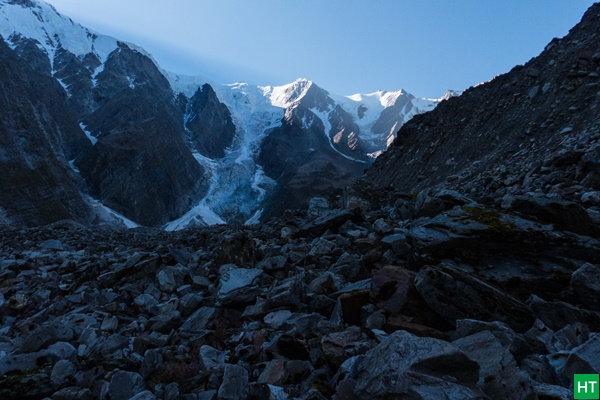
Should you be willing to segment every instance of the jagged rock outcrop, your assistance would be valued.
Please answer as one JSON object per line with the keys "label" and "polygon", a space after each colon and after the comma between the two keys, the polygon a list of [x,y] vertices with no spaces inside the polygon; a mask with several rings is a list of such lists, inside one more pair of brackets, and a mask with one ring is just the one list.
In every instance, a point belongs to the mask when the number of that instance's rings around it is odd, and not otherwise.
{"label": "jagged rock outcrop", "polygon": [[284,210],[304,208],[312,197],[328,197],[334,193],[336,189],[340,191],[362,173],[368,164],[364,162],[349,159],[333,149],[327,138],[323,133],[324,129],[320,119],[315,119],[309,127],[302,126],[302,119],[299,115],[300,112],[294,109],[287,113],[286,118],[281,127],[275,130],[263,141],[258,161],[263,167],[266,174],[273,179],[278,182],[278,186],[266,201],[267,212],[264,216],[280,215]]}
{"label": "jagged rock outcrop", "polygon": [[226,106],[218,100],[217,96],[213,88],[209,84],[205,84],[188,100],[183,97],[181,106],[185,108],[184,117],[184,122],[188,138],[190,141],[193,149],[205,156],[211,158],[220,158],[225,155],[225,151],[232,143],[236,130],[232,120],[230,112]]}

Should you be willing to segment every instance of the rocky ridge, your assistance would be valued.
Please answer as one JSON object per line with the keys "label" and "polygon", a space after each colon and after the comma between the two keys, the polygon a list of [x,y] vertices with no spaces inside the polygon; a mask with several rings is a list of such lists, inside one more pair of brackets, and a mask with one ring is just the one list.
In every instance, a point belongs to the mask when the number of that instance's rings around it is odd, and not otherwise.
{"label": "rocky ridge", "polygon": [[563,39],[554,39],[539,56],[488,82],[466,90],[461,96],[448,99],[431,112],[417,116],[401,128],[390,150],[378,158],[364,178],[379,186],[392,186],[401,191],[417,193],[421,190],[433,186],[459,190],[475,197],[492,197],[496,204],[510,204],[514,196],[533,195],[539,197],[556,197],[591,204],[586,193],[598,189],[598,150],[600,135],[600,121],[598,114],[600,103],[600,7],[596,4],[589,9],[583,19]]}

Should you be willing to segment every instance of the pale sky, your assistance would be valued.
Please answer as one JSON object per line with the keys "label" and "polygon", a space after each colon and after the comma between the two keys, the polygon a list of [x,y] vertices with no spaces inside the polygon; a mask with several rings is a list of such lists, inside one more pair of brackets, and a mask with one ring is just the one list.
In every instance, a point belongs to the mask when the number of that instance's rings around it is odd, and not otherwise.
{"label": "pale sky", "polygon": [[448,89],[463,90],[505,72],[539,54],[552,38],[565,36],[594,1],[588,0],[263,0],[47,0],[62,13],[89,28],[141,46],[151,53],[163,68],[179,73],[205,75],[223,83],[241,81],[262,85],[281,85],[302,77],[310,79],[332,93],[345,95],[403,88],[418,97],[439,97]]}

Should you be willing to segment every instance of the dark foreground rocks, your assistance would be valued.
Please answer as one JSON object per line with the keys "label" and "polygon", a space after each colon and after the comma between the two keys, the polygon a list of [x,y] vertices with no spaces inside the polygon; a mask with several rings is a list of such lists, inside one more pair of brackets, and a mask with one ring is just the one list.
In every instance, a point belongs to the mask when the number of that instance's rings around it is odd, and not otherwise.
{"label": "dark foreground rocks", "polygon": [[341,399],[568,399],[574,373],[599,373],[600,313],[597,307],[600,245],[596,238],[564,230],[562,225],[546,224],[531,216],[509,211],[443,192],[428,203],[441,205],[424,214],[419,210],[426,202],[390,191],[377,207],[362,199],[363,208],[323,210],[318,216],[294,212],[256,227],[211,227],[171,233],[150,229],[87,228],[68,221],[33,229],[5,229],[0,232],[0,398],[53,399]]}

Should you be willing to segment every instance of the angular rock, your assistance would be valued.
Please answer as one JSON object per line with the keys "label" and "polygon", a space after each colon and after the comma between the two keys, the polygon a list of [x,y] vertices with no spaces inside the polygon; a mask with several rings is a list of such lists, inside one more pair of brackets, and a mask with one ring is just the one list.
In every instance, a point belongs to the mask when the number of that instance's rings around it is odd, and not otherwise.
{"label": "angular rock", "polygon": [[199,351],[199,356],[200,368],[205,371],[210,371],[214,369],[223,369],[225,366],[226,353],[224,351],[220,351],[212,347],[207,345],[202,345]]}
{"label": "angular rock", "polygon": [[584,263],[578,270],[574,272],[571,278],[571,285],[575,293],[579,298],[581,302],[585,307],[596,311],[600,311],[600,267],[589,263]]}
{"label": "angular rock", "polygon": [[198,293],[188,293],[183,296],[179,302],[179,310],[182,316],[187,316],[191,314],[191,313],[195,311],[202,302],[203,298],[204,299],[202,295]]}
{"label": "angular rock", "polygon": [[255,299],[258,294],[262,291],[258,285],[258,280],[264,272],[260,269],[250,269],[238,268],[226,272],[221,278],[219,286],[218,297],[220,301],[224,304],[240,303],[249,302]]}
{"label": "angular rock", "polygon": [[479,333],[456,340],[452,343],[459,348],[471,359],[477,362],[480,366],[478,386],[489,396],[494,400],[513,399],[517,400],[534,399],[536,396],[527,374],[520,370],[516,362],[513,357],[509,352],[491,332],[484,331]]}
{"label": "angular rock", "polygon": [[145,390],[146,385],[142,376],[134,372],[124,371],[118,371],[113,376],[110,382],[109,388],[110,400],[128,400],[135,395]]}
{"label": "angular rock", "polygon": [[115,316],[108,316],[103,319],[100,330],[105,331],[109,331],[113,332],[117,329],[118,323],[118,318]]}
{"label": "angular rock", "polygon": [[482,281],[461,269],[442,264],[436,267],[430,266],[422,268],[415,277],[415,287],[429,306],[448,322],[454,325],[457,319],[472,318],[484,321],[501,321],[506,323],[517,332],[524,332],[532,326],[534,321],[528,308],[525,304]]}
{"label": "angular rock", "polygon": [[285,280],[279,284],[275,284],[270,289],[267,295],[267,300],[271,308],[290,307],[295,308],[302,303],[302,296],[304,292],[304,285],[302,281],[302,276],[300,275]]}
{"label": "angular rock", "polygon": [[129,399],[130,400],[156,400],[157,398],[151,391],[147,390],[144,391],[139,393]]}
{"label": "angular rock", "polygon": [[273,329],[278,329],[292,316],[292,312],[288,310],[278,310],[280,311],[275,311],[268,314],[264,317],[264,323],[268,326]]}
{"label": "angular rock", "polygon": [[68,381],[74,377],[76,370],[74,365],[71,361],[65,360],[61,360],[56,363],[52,369],[51,376],[51,382],[54,387],[59,387],[65,385]]}
{"label": "angular rock", "polygon": [[281,386],[286,382],[287,378],[286,364],[285,360],[277,359],[268,363],[263,371],[258,378],[257,383],[264,383],[277,386]]}
{"label": "angular rock", "polygon": [[404,257],[411,254],[412,250],[407,240],[407,236],[401,233],[397,233],[386,236],[381,239],[382,247],[390,249],[399,257]]}
{"label": "angular rock", "polygon": [[348,358],[362,354],[374,347],[376,343],[362,332],[360,328],[353,326],[344,331],[330,334],[323,337],[321,341],[322,349],[329,363],[336,368],[339,368]]}
{"label": "angular rock", "polygon": [[568,358],[564,368],[563,375],[569,379],[573,379],[573,374],[600,374],[600,333],[595,333],[587,342],[573,350]]}
{"label": "angular rock", "polygon": [[454,340],[476,334],[477,333],[487,331],[491,332],[502,345],[504,348],[508,349],[518,362],[524,357],[533,351],[526,339],[524,335],[518,334],[511,329],[507,324],[498,321],[490,322],[479,321],[470,319],[457,320],[456,329],[452,336]]}
{"label": "angular rock", "polygon": [[386,234],[392,232],[394,228],[382,218],[381,218],[377,220],[376,220],[371,227],[376,233],[382,234]]}
{"label": "angular rock", "polygon": [[306,289],[307,293],[318,294],[327,294],[339,290],[340,286],[339,278],[330,272],[325,272],[314,279],[308,284]]}
{"label": "angular rock", "polygon": [[362,262],[361,257],[347,252],[344,252],[338,259],[334,265],[329,270],[337,275],[342,276],[348,281],[356,280],[361,271],[361,266]]}
{"label": "angular rock", "polygon": [[255,304],[247,306],[242,315],[243,318],[247,318],[251,319],[264,317],[268,310],[268,301],[260,297],[257,297]]}
{"label": "angular rock", "polygon": [[310,255],[319,257],[320,256],[325,256],[332,255],[333,252],[337,247],[336,243],[326,239],[322,238],[318,238],[313,241],[311,249],[309,253]]}
{"label": "angular rock", "polygon": [[319,236],[328,230],[334,230],[338,228],[348,221],[351,220],[356,222],[362,219],[362,217],[358,211],[340,210],[332,214],[328,214],[313,221],[310,221],[300,227],[297,233],[299,237],[314,237]]}
{"label": "angular rock", "polygon": [[152,318],[148,321],[150,325],[150,329],[157,332],[164,333],[169,333],[174,329],[181,325],[181,317],[180,312],[176,310],[173,310],[168,312],[160,314]]}
{"label": "angular rock", "polygon": [[535,354],[537,355],[530,355],[524,358],[521,362],[521,370],[527,373],[531,378],[534,388],[536,388],[536,383],[555,385],[559,383],[556,372],[546,357],[541,355]]}
{"label": "angular rock", "polygon": [[223,380],[218,392],[217,400],[236,400],[245,398],[249,390],[248,381],[249,383],[249,376],[247,371],[242,366],[227,364],[224,371]]}
{"label": "angular rock", "polygon": [[185,321],[179,329],[184,332],[195,333],[200,333],[214,325],[214,317],[218,309],[211,307],[202,307],[196,311],[189,317]]}
{"label": "angular rock", "polygon": [[134,299],[134,303],[144,311],[152,315],[158,314],[158,300],[153,296],[149,294],[141,294]]}
{"label": "angular rock", "polygon": [[325,321],[325,319],[322,315],[316,314],[295,313],[284,321],[284,325],[287,331],[291,334],[301,335],[305,337],[316,331],[318,327],[320,322]]}
{"label": "angular rock", "polygon": [[94,400],[94,395],[90,390],[86,388],[74,387],[67,387],[60,390],[56,392],[52,395],[52,400]]}
{"label": "angular rock", "polygon": [[280,255],[266,258],[257,264],[256,267],[262,269],[266,271],[276,271],[284,269],[287,262],[286,258]]}
{"label": "angular rock", "polygon": [[163,358],[162,353],[160,349],[150,349],[145,352],[143,361],[140,368],[140,372],[141,376],[145,379],[149,377],[153,373],[159,369],[163,364]]}
{"label": "angular rock", "polygon": [[58,342],[48,347],[47,352],[57,358],[63,360],[67,360],[74,361],[76,353],[76,350],[74,346],[67,342]]}
{"label": "angular rock", "polygon": [[547,326],[554,330],[559,330],[569,324],[582,323],[589,326],[594,331],[600,330],[600,313],[589,310],[581,309],[570,304],[560,301],[548,302],[534,295],[528,299],[528,303],[534,315],[538,318]]}

